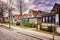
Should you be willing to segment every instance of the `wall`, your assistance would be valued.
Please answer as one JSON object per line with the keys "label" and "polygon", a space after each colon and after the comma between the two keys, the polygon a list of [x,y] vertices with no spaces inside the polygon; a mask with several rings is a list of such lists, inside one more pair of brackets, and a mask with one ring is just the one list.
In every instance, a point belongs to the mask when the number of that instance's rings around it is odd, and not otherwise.
{"label": "wall", "polygon": [[40,24],[38,25],[42,24],[42,18],[37,18],[37,24]]}
{"label": "wall", "polygon": [[34,23],[37,24],[37,18],[30,18],[29,21],[30,23]]}
{"label": "wall", "polygon": [[55,23],[58,24],[59,24],[59,14],[56,14],[55,17]]}

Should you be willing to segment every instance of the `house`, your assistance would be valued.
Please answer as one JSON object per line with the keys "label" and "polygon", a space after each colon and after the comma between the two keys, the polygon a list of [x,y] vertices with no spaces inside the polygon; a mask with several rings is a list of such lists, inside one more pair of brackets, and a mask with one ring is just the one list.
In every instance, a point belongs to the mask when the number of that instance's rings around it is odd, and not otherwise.
{"label": "house", "polygon": [[29,22],[31,23],[40,24],[38,25],[42,24],[42,16],[40,16],[44,13],[47,13],[39,10],[38,11],[36,10],[30,10],[29,15]]}
{"label": "house", "polygon": [[28,14],[26,13],[25,12],[22,16],[22,25],[25,25],[28,21]]}
{"label": "house", "polygon": [[42,23],[46,23],[50,24],[48,23],[52,24],[54,24],[50,26],[55,26],[55,24],[57,28],[57,32],[59,32],[60,34],[60,26],[59,28],[60,24],[60,4],[55,3],[55,6],[54,4],[52,11],[51,9],[51,13],[45,14],[46,13],[42,14]]}
{"label": "house", "polygon": [[19,14],[15,14],[12,16],[13,20],[12,18],[13,23],[15,23],[19,22]]}
{"label": "house", "polygon": [[43,23],[50,23],[60,25],[60,4],[55,3],[55,4],[52,10],[51,9],[51,13],[45,14],[46,13],[42,14]]}
{"label": "house", "polygon": [[52,10],[50,11],[53,12],[54,12],[55,16],[55,24],[60,25],[60,4],[55,3],[55,4]]}
{"label": "house", "polygon": [[[20,22],[20,19],[21,15],[17,14],[13,15],[13,23],[15,23]],[[28,20],[28,14],[24,13],[26,14],[22,14],[22,22],[23,26]]]}

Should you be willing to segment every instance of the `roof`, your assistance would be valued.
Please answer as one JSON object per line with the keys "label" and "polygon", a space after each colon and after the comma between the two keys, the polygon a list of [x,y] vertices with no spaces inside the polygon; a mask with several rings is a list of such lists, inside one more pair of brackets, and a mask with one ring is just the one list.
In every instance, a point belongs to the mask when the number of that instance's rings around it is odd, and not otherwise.
{"label": "roof", "polygon": [[23,18],[28,18],[28,14],[23,14],[23,16],[22,14]]}
{"label": "roof", "polygon": [[51,11],[51,12],[55,11],[53,12],[57,12],[57,7],[59,9],[60,8],[60,4],[55,3],[55,4],[52,10]]}
{"label": "roof", "polygon": [[32,13],[28,14],[32,16],[33,14],[33,17],[42,17],[42,14],[48,14],[48,13],[43,11],[37,10],[39,11],[35,10],[29,10],[33,12]]}

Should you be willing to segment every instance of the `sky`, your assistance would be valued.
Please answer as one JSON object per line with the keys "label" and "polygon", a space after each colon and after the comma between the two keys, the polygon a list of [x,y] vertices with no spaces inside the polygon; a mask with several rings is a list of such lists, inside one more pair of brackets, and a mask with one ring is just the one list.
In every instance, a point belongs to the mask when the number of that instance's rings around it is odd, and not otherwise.
{"label": "sky", "polygon": [[24,0],[24,1],[27,5],[28,3],[29,9],[39,10],[47,12],[50,12],[52,9],[55,3],[56,3],[60,4],[60,0]]}
{"label": "sky", "polygon": [[[25,12],[30,9],[37,10],[45,11],[46,12],[50,12],[54,5],[56,3],[60,4],[60,0],[23,0],[24,3],[23,6],[24,4],[23,9],[24,7],[23,12]],[[14,4],[16,4],[16,1],[18,0],[13,0]],[[7,2],[7,0],[2,0],[5,2]],[[27,7],[26,8],[26,6],[27,6]]]}

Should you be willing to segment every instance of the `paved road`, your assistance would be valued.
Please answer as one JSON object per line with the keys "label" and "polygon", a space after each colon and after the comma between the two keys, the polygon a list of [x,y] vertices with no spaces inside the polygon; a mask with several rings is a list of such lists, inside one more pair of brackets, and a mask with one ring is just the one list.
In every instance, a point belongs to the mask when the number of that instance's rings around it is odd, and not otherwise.
{"label": "paved road", "polygon": [[[42,39],[45,40],[49,40],[49,38],[52,38],[52,35],[47,34],[39,32],[32,31],[27,29],[19,28],[12,26],[11,27],[10,31],[6,29],[2,28],[0,30],[2,32],[2,36],[4,32],[5,35],[9,35],[6,37],[11,40],[12,39],[13,39],[16,40],[14,39],[19,40],[38,40]],[[56,36],[55,35],[55,40],[60,40],[60,37]],[[6,24],[5,26],[7,26]],[[5,30],[6,30],[6,31],[5,32]]]}
{"label": "paved road", "polygon": [[41,40],[39,39],[38,39],[28,36],[18,33],[14,32],[15,31],[11,31],[7,29],[5,29],[0,27],[0,40]]}

